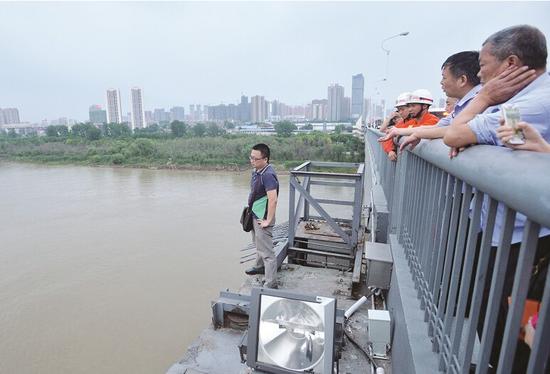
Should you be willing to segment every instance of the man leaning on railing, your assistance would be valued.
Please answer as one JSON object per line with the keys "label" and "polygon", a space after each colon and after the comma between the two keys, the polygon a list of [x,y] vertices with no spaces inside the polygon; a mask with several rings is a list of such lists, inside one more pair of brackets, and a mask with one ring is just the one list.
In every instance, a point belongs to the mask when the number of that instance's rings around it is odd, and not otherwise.
{"label": "man leaning on railing", "polygon": [[[536,28],[524,25],[503,29],[489,37],[483,44],[480,54],[480,70],[479,74],[483,87],[472,101],[452,122],[444,137],[444,143],[451,147],[450,156],[455,158],[464,147],[476,144],[484,144],[500,146],[505,145],[515,148],[512,144],[501,143],[509,141],[510,131],[505,128],[499,129],[502,117],[500,104],[512,104],[518,109],[522,120],[531,124],[521,124],[519,128],[524,130],[526,138],[524,149],[545,150],[550,138],[550,77],[546,71],[547,49],[545,36]],[[504,292],[495,333],[495,337],[502,336],[504,330],[507,306],[514,279],[515,265],[517,264],[523,229],[528,218],[517,212],[511,243],[510,256],[504,282]],[[539,288],[538,292],[530,290],[528,297],[531,302],[539,303],[542,298],[542,289],[533,284],[533,279],[545,279],[547,275],[550,250],[550,229],[544,227],[540,229],[531,279],[530,289]],[[526,345],[518,345],[513,372],[525,372],[529,355]],[[497,246],[503,220],[503,207],[499,203],[492,245]],[[500,344],[494,344],[490,360],[491,366],[496,367],[500,348]],[[486,288],[482,305],[486,305],[489,293],[490,282],[486,282]],[[494,266],[489,266],[488,280],[492,276],[491,271]],[[482,334],[482,325],[477,330]]]}
{"label": "man leaning on railing", "polygon": [[452,121],[470,102],[477,94],[481,88],[479,75],[479,53],[476,51],[465,51],[450,55],[442,65],[441,70],[441,87],[447,96],[458,99],[452,112],[447,116],[443,118],[433,127],[424,127],[411,129],[399,130],[396,135],[407,135],[401,142],[400,151],[403,151],[408,145],[412,149],[419,143],[421,139],[433,139],[442,138],[447,130]]}

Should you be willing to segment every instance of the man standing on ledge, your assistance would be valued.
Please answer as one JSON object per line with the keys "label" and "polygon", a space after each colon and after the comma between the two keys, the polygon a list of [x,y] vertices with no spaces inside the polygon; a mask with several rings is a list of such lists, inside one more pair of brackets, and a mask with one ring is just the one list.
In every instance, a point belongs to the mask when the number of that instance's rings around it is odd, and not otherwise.
{"label": "man standing on ledge", "polygon": [[248,205],[252,211],[254,219],[253,228],[251,232],[257,251],[256,265],[250,268],[245,271],[247,275],[265,274],[264,286],[268,288],[278,288],[276,277],[277,269],[277,261],[272,240],[279,187],[278,179],[273,167],[269,164],[270,158],[270,148],[265,144],[261,143],[253,146],[250,155],[250,161],[251,165],[254,169],[252,173],[251,184],[251,190],[248,200]]}

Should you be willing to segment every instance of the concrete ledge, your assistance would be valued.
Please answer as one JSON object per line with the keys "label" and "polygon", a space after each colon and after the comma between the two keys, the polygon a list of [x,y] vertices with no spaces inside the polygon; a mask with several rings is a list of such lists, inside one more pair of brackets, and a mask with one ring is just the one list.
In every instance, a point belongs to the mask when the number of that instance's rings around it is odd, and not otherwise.
{"label": "concrete ledge", "polygon": [[388,294],[388,308],[391,314],[393,322],[392,363],[392,372],[396,373],[411,374],[438,373],[438,355],[432,351],[432,343],[427,331],[427,325],[424,321],[424,311],[420,309],[420,304],[404,251],[403,247],[399,244],[395,235],[391,233],[389,237],[394,263],[391,287]]}

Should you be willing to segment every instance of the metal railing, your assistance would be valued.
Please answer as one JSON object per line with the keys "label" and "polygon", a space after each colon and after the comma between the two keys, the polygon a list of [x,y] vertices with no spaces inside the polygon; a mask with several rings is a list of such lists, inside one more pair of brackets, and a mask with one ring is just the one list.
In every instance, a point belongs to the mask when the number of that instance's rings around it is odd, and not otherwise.
{"label": "metal railing", "polygon": [[[306,221],[313,218],[325,221],[329,227],[343,242],[342,248],[343,252],[350,256],[354,254],[359,240],[359,230],[361,222],[361,212],[363,192],[364,164],[360,163],[307,161],[290,171],[289,208],[289,244],[293,247],[297,228],[300,221]],[[312,195],[311,189],[313,185],[349,188],[353,190],[352,200],[343,198],[339,199],[322,199]],[[332,216],[324,209],[322,205],[330,205],[351,206],[351,217],[345,218]],[[329,171],[334,168],[352,170],[346,173]],[[344,230],[340,224],[350,225],[351,233]],[[311,214],[311,207],[316,211],[318,215]]]}
{"label": "metal railing", "polygon": [[[497,373],[511,373],[532,272],[540,228],[550,226],[550,155],[530,152],[511,151],[502,147],[484,146],[471,147],[451,161],[448,156],[448,148],[439,140],[424,142],[411,151],[401,153],[396,163],[388,159],[377,140],[382,134],[374,129],[367,129],[366,140],[378,181],[383,187],[390,209],[390,241],[393,251],[402,250],[405,254],[424,315],[427,330],[439,359],[438,370],[450,373],[469,373],[472,364],[476,365],[476,373],[487,373],[493,347],[500,347]],[[550,277],[546,277],[534,341],[529,356],[528,373],[543,373],[550,353]],[[496,336],[498,315],[503,298],[506,269],[512,253],[511,244],[516,219],[522,213],[525,220],[511,291],[511,299],[501,336]],[[473,358],[474,345],[478,345],[477,359]],[[495,225],[501,234],[493,239]],[[545,248],[548,255],[550,248]]]}

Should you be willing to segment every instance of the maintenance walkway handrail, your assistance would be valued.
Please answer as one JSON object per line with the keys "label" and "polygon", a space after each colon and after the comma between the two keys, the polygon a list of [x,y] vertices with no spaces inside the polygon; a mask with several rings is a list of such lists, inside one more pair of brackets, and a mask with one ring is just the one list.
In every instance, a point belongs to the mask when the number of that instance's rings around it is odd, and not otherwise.
{"label": "maintenance walkway handrail", "polygon": [[[366,147],[371,159],[375,182],[381,185],[387,200],[390,217],[390,230],[389,241],[395,258],[401,253],[407,262],[424,316],[427,332],[433,343],[432,350],[438,354],[438,370],[450,373],[468,373],[472,364],[476,364],[476,373],[486,373],[493,347],[501,347],[498,359],[498,373],[511,373],[526,300],[541,227],[550,227],[550,155],[523,151],[512,151],[503,147],[475,146],[466,150],[453,159],[449,158],[448,149],[441,140],[424,141],[412,151],[406,151],[399,155],[397,162],[390,161],[376,140],[384,134],[369,127],[366,131]],[[546,277],[534,342],[529,356],[528,373],[542,373],[550,352],[550,277]],[[505,327],[500,330],[496,327],[505,284],[505,274],[509,260],[518,262],[513,275],[510,306],[505,321]],[[517,217],[520,213],[525,216],[519,251],[510,248]],[[480,340],[478,358],[472,358],[477,336]],[[495,226],[501,232],[493,238]],[[496,250],[492,249],[492,242],[497,242]]]}

